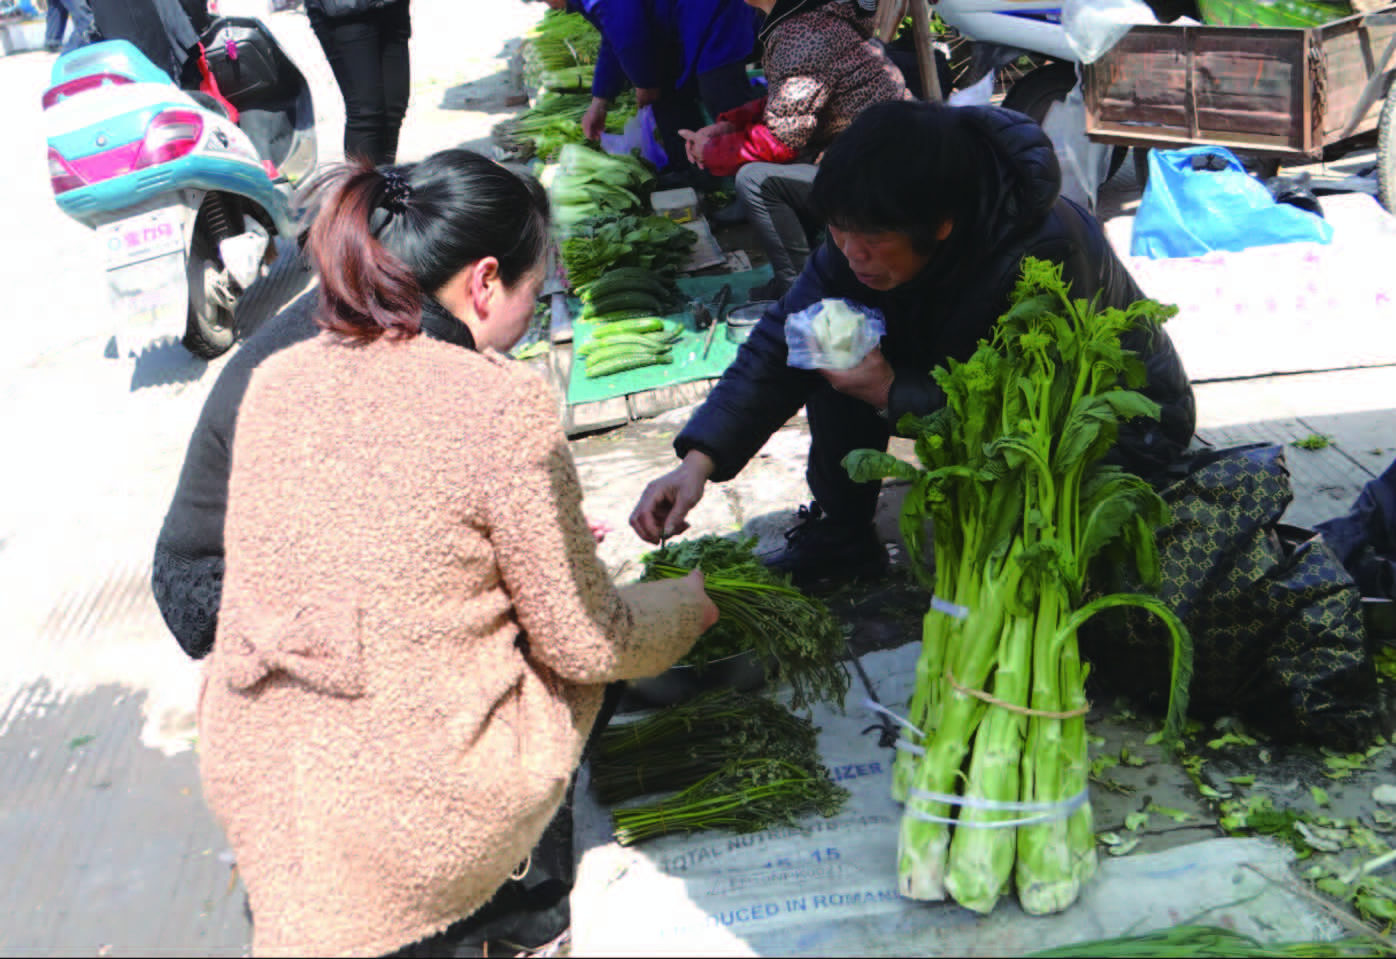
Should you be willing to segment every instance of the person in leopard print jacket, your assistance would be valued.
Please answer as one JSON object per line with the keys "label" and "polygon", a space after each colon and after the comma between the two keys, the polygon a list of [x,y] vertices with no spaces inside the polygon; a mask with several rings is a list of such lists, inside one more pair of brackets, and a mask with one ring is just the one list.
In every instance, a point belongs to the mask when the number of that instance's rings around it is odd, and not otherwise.
{"label": "person in leopard print jacket", "polygon": [[820,229],[808,201],[819,156],[867,106],[886,101],[914,99],[901,73],[873,35],[873,18],[853,0],[746,0],[767,15],[760,33],[768,96],[718,116],[716,123],[697,131],[684,131],[690,160],[716,176],[736,175],[739,195],[771,261],[775,280],[761,293],[778,297],[795,279],[808,256],[812,238]]}

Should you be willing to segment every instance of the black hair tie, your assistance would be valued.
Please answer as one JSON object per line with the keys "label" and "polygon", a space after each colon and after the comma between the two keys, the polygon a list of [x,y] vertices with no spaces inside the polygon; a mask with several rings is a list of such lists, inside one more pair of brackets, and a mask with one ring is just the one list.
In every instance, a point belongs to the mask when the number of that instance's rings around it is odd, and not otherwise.
{"label": "black hair tie", "polygon": [[396,171],[390,171],[382,174],[385,182],[385,191],[382,206],[393,214],[401,214],[407,211],[409,202],[413,197],[415,191],[404,175]]}

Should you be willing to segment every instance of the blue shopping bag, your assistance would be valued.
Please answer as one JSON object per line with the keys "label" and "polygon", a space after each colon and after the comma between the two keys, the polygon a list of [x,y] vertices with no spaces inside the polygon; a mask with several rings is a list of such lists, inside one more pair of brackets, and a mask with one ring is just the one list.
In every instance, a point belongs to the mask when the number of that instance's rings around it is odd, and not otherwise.
{"label": "blue shopping bag", "polygon": [[1171,151],[1150,150],[1149,179],[1134,222],[1131,255],[1158,258],[1199,256],[1214,250],[1236,251],[1258,246],[1297,242],[1331,243],[1333,228],[1321,217],[1291,205],[1277,202],[1263,183],[1246,173],[1240,161],[1228,150],[1218,147],[1197,147]]}

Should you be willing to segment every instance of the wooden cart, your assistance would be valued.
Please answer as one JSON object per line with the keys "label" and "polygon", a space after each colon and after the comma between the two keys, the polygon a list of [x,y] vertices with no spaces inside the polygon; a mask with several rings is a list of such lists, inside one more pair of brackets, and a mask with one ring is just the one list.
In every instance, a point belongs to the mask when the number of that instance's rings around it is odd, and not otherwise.
{"label": "wooden cart", "polygon": [[1396,59],[1396,5],[1374,13],[1353,15],[1312,29],[1159,25],[1133,27],[1108,54],[1083,70],[1087,133],[1093,141],[1139,148],[1220,145],[1284,161],[1314,161],[1338,156],[1369,143],[1376,132],[1380,197],[1387,210],[1396,212],[1396,96],[1387,96]]}

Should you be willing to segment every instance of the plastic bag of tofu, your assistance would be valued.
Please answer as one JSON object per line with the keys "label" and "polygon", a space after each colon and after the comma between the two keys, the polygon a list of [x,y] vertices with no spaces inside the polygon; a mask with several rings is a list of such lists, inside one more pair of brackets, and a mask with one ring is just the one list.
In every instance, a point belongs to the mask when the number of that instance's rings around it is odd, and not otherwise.
{"label": "plastic bag of tofu", "polygon": [[799,312],[787,317],[785,327],[789,366],[804,369],[847,370],[858,365],[879,343],[886,330],[882,314],[874,308],[844,299],[824,299]]}

